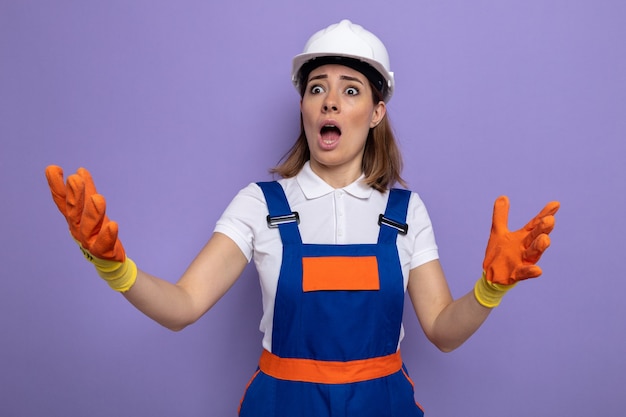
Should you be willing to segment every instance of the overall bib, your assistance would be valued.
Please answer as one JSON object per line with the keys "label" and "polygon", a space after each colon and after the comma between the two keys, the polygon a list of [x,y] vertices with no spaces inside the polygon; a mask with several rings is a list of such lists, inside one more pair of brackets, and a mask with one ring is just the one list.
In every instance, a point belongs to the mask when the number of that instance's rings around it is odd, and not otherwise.
{"label": "overall bib", "polygon": [[292,212],[281,186],[276,182],[258,183],[265,196],[269,210],[268,227],[278,227],[283,245],[283,255],[274,308],[272,343],[272,352],[264,351],[259,362],[259,368],[248,385],[240,406],[240,417],[423,417],[423,412],[414,399],[413,385],[404,368],[398,349],[404,301],[403,277],[396,244],[397,234],[405,225],[410,191],[395,189],[391,191],[385,212],[379,219],[380,229],[377,244],[303,244],[298,227],[298,214]]}

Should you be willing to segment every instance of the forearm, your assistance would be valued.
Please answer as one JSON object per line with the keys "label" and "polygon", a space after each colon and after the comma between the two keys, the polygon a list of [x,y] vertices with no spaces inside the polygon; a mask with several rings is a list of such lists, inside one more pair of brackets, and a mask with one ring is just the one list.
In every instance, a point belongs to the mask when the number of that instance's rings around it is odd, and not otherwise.
{"label": "forearm", "polygon": [[472,291],[457,300],[453,300],[440,264],[437,259],[411,270],[407,289],[416,313],[425,334],[432,343],[444,352],[452,351],[464,343],[482,324],[490,313],[491,309],[484,307],[478,303]]}
{"label": "forearm", "polygon": [[441,350],[445,352],[449,352],[457,348],[473,335],[484,322],[493,309],[485,307],[478,303],[472,290],[464,296],[450,303],[439,313],[434,322],[429,335],[430,340]]}
{"label": "forearm", "polygon": [[143,271],[138,270],[136,281],[130,290],[123,293],[125,298],[140,311],[163,326],[174,331],[178,331],[197,320],[200,314],[194,314],[191,298],[187,292],[179,286],[151,275]]}
{"label": "forearm", "polygon": [[176,284],[165,281],[139,270],[135,284],[124,295],[132,304],[145,314],[167,328],[177,331],[196,321],[213,306],[230,289],[242,272],[247,264],[247,260],[237,245],[229,237],[216,232],[190,265]]}

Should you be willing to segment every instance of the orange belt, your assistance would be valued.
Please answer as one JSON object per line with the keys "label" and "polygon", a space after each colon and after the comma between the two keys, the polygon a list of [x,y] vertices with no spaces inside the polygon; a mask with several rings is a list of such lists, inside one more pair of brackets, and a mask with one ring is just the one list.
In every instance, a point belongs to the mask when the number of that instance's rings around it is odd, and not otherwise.
{"label": "orange belt", "polygon": [[402,369],[402,362],[400,351],[390,355],[379,357],[345,362],[337,361],[324,361],[296,358],[281,358],[264,349],[259,362],[259,367],[262,372],[278,379],[307,382],[333,384],[352,383],[388,376]]}

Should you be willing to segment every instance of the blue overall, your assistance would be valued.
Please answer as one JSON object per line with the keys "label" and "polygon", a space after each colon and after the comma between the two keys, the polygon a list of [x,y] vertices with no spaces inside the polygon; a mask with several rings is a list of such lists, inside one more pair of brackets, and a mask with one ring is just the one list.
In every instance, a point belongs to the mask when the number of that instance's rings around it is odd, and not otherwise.
{"label": "blue overall", "polygon": [[[268,225],[271,219],[279,219],[278,226],[283,247],[283,256],[276,295],[273,320],[272,353],[263,352],[277,360],[293,360],[310,364],[336,364],[338,378],[348,374],[342,371],[344,364],[355,364],[397,356],[400,365],[392,373],[370,379],[329,383],[290,377],[285,379],[265,372],[262,363],[248,386],[240,407],[240,417],[423,417],[423,412],[414,399],[413,385],[407,374],[397,351],[400,333],[404,300],[403,276],[396,244],[398,229],[382,221],[377,243],[339,245],[302,243],[297,220],[288,216],[293,215],[282,188],[277,182],[258,183],[265,196],[269,210]],[[366,283],[364,289],[354,288],[354,283],[346,283],[347,289],[341,289],[343,284],[331,283],[333,288],[325,289],[328,277],[314,277],[312,282],[319,278],[321,283],[307,289],[304,284],[306,260],[323,262],[337,260],[357,267],[361,260],[374,261],[376,283]],[[410,191],[394,189],[390,193],[384,217],[400,225],[405,224]]]}

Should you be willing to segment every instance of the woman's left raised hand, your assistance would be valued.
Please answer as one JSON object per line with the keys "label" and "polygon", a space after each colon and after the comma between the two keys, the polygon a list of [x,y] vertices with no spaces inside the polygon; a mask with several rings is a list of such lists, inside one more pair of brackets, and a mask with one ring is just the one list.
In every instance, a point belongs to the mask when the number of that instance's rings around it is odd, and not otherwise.
{"label": "woman's left raised hand", "polygon": [[555,201],[549,203],[531,220],[522,228],[511,233],[508,228],[509,199],[504,195],[495,200],[493,215],[492,228],[486,251],[483,267],[487,282],[503,285],[512,285],[519,281],[540,276],[542,272],[541,268],[536,265],[546,249],[550,246],[550,239],[549,235],[555,225],[555,214],[561,205]]}

